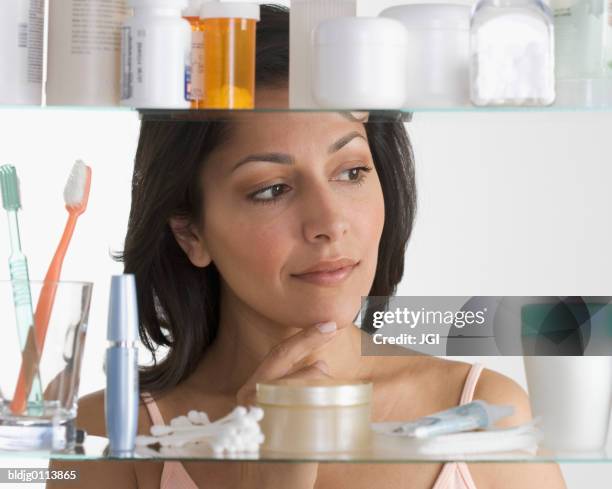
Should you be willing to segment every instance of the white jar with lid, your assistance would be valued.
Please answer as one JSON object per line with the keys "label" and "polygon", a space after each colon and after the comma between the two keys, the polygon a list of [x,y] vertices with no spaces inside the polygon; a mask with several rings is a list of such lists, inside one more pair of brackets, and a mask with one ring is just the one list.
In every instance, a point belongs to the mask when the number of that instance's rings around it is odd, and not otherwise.
{"label": "white jar with lid", "polygon": [[545,106],[553,103],[556,95],[555,86],[554,26],[552,12],[548,6],[540,0],[478,0],[473,9],[470,27],[470,96],[473,103],[479,106]]}
{"label": "white jar with lid", "polygon": [[405,28],[398,22],[391,19],[360,17],[345,17],[325,21],[319,24],[313,33],[314,53],[313,82],[313,95],[316,102],[321,108],[342,109],[400,109],[404,104],[407,82],[407,74],[405,60],[408,43]]}
{"label": "white jar with lid", "polygon": [[405,108],[469,106],[469,41],[470,7],[465,5],[449,4],[412,4],[388,8],[381,13],[381,17],[396,19],[404,25],[407,31],[409,46],[404,61],[409,75]]}
{"label": "white jar with lid", "polygon": [[140,108],[190,108],[188,89],[191,49],[191,27],[188,21],[182,18],[182,12],[188,5],[187,0],[129,0],[128,5],[134,8],[134,15],[125,22],[122,31],[121,105]]}
{"label": "white jar with lid", "polygon": [[257,403],[264,411],[264,416],[260,424],[265,437],[263,449],[291,454],[314,454],[338,452],[352,452],[370,449],[371,444],[371,430],[370,423],[372,392],[372,384],[364,382],[346,382],[329,379],[315,380],[293,379],[282,379],[275,381],[257,384]]}

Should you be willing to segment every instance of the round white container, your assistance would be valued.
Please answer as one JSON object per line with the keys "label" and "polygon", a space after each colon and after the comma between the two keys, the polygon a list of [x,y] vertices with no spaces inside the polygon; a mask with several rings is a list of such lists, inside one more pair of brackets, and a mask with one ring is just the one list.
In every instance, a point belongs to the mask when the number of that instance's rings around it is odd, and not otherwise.
{"label": "round white container", "polygon": [[319,24],[313,35],[314,50],[313,85],[313,95],[316,102],[321,108],[344,109],[399,109],[404,105],[407,82],[407,74],[405,61],[408,45],[406,31],[400,23],[391,19],[358,17],[347,17],[328,20]]}
{"label": "round white container", "polygon": [[344,453],[370,449],[372,435],[370,425],[372,394],[372,384],[367,382],[346,382],[328,379],[324,380],[282,379],[265,383],[257,384],[257,403],[264,411],[261,427],[265,437],[263,449],[276,452],[298,454]]}
{"label": "round white container", "polygon": [[11,104],[40,105],[42,98],[43,37],[44,25],[44,0],[4,0],[2,4],[0,15],[0,104]]}
{"label": "round white container", "polygon": [[612,358],[608,356],[525,356],[524,361],[530,399],[534,417],[541,417],[544,434],[543,444],[550,449],[561,451],[598,451],[603,449],[607,440],[612,398]]}
{"label": "round white container", "polygon": [[465,5],[447,4],[413,4],[389,8],[380,13],[381,17],[396,19],[404,25],[407,31],[408,45],[407,56],[403,59],[409,75],[405,108],[466,106],[470,105],[469,90],[469,45],[470,7]]}
{"label": "round white container", "polygon": [[115,106],[119,104],[120,54],[121,26],[129,12],[126,0],[119,0],[111,2],[104,0],[90,0],[86,2],[78,2],[58,0],[49,0],[49,31],[46,95],[46,105],[68,105]]}
{"label": "round white container", "polygon": [[122,39],[121,105],[139,108],[182,109],[190,107],[188,88],[191,51],[191,27],[188,21],[182,18],[182,10],[188,6],[187,0],[129,0],[129,5],[134,8],[134,15],[124,23]]}

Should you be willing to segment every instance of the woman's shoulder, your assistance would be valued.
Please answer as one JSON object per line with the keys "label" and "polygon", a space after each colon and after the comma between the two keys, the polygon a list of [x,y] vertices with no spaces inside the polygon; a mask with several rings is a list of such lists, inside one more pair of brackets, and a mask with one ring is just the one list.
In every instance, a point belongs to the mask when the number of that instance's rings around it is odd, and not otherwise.
{"label": "woman's shoulder", "polygon": [[[78,402],[77,417],[76,423],[78,428],[85,430],[89,435],[100,436],[106,436],[105,403],[105,391],[104,389],[88,394],[80,398]],[[143,402],[140,402],[138,416],[138,434],[148,434],[152,423],[146,407]]]}
{"label": "woman's shoulder", "polygon": [[[465,388],[471,371],[475,368],[474,364],[435,357],[410,355],[402,357],[388,357],[379,363],[379,378],[385,384],[394,386],[394,390],[409,392],[412,399],[420,398],[424,410],[430,413],[458,405]],[[476,380],[473,397],[491,403],[512,405],[515,409],[514,415],[503,422],[499,426],[511,426],[525,422],[531,419],[529,399],[523,388],[511,378],[488,368],[483,368]]]}

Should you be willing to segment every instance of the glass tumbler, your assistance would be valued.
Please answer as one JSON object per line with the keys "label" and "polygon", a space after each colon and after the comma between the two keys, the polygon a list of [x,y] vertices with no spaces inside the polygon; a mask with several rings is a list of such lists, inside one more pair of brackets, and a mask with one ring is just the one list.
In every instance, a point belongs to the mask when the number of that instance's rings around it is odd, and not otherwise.
{"label": "glass tumbler", "polygon": [[[0,376],[0,450],[47,451],[71,450],[75,446],[78,388],[93,284],[82,282],[29,282],[15,283],[0,280],[0,311],[4,317],[3,340],[0,344],[0,357],[3,361]],[[24,296],[27,297],[28,288],[32,306],[33,327],[25,326],[23,318]],[[20,322],[15,312],[14,297],[21,301]],[[28,300],[25,307],[29,309]]]}

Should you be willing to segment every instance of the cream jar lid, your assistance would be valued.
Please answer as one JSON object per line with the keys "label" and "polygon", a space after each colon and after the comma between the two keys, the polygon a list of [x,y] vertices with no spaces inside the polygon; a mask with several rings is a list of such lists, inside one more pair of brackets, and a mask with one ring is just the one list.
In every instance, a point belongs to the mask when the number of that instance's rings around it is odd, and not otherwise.
{"label": "cream jar lid", "polygon": [[257,383],[256,388],[257,403],[271,405],[294,406],[350,406],[370,403],[372,398],[372,383],[359,381],[342,381],[331,379],[312,380],[298,379],[283,379],[264,383]]}
{"label": "cream jar lid", "polygon": [[407,28],[411,30],[418,30],[422,29],[427,30],[456,30],[467,31],[470,27],[471,6],[467,5],[457,4],[447,4],[440,3],[436,4],[410,4],[391,7],[384,10],[379,16],[394,19],[399,21]]}
{"label": "cream jar lid", "polygon": [[376,17],[340,17],[326,20],[319,23],[317,27],[313,30],[312,41],[315,46],[349,46],[353,48],[360,46],[407,46],[409,41],[405,27],[399,21],[390,18]]}

